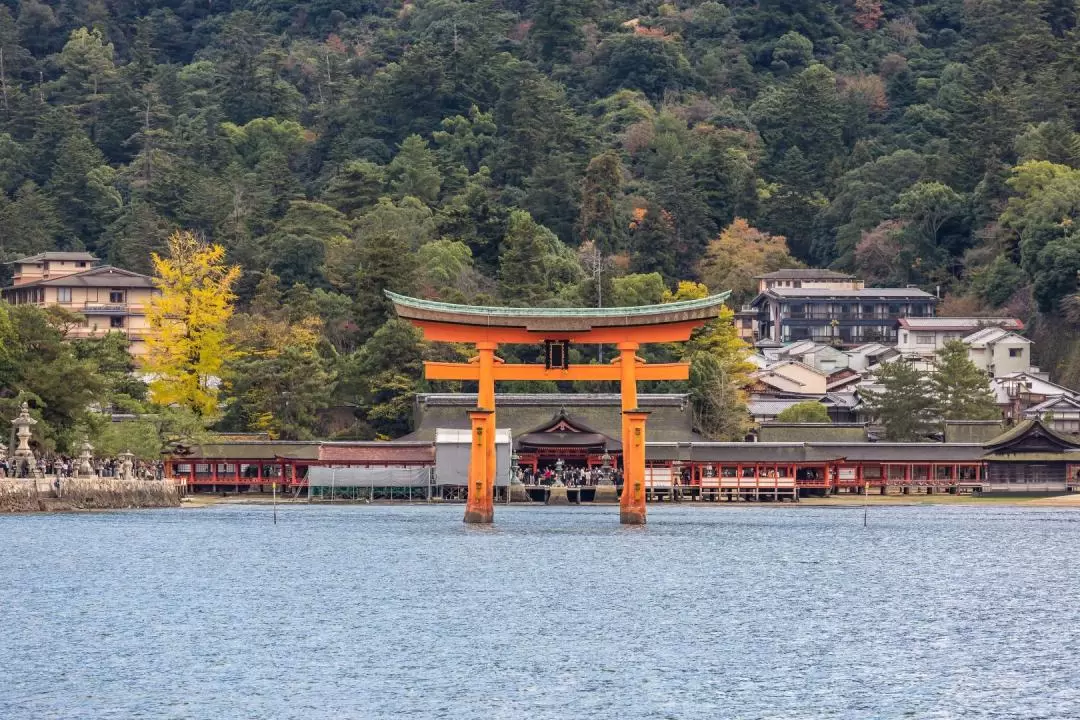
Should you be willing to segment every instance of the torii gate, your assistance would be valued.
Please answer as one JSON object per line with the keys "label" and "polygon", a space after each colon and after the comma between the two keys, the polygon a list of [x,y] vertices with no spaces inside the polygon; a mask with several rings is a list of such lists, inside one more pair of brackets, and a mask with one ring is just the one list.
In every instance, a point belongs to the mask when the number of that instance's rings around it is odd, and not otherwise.
{"label": "torii gate", "polygon": [[[637,380],[686,380],[689,376],[689,363],[646,364],[636,353],[644,343],[687,341],[694,330],[717,316],[729,293],[661,305],[611,308],[521,308],[471,306],[415,299],[386,291],[399,317],[420,328],[427,340],[473,344],[479,354],[468,363],[425,362],[425,377],[429,380],[478,381],[478,407],[469,413],[472,435],[465,523],[492,523],[496,467],[495,440],[495,382],[501,380],[620,381],[621,394],[624,483],[620,501],[620,519],[623,524],[644,524],[646,519],[645,488],[645,427],[648,413],[637,408]],[[616,344],[620,355],[609,365],[570,365],[566,359],[570,343]],[[494,354],[500,344],[539,344],[545,345],[545,365],[506,364]]]}

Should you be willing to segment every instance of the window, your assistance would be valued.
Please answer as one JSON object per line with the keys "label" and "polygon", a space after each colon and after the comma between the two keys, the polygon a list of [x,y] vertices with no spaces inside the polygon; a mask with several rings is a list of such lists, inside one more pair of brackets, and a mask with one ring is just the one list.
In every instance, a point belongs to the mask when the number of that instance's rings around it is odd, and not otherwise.
{"label": "window", "polygon": [[903,344],[907,344],[908,342],[908,333],[904,331],[901,335],[901,343]]}
{"label": "window", "polygon": [[916,334],[916,344],[921,345],[934,345],[934,338],[932,334]]}
{"label": "window", "polygon": [[84,261],[78,261],[75,265],[79,268],[85,268],[86,266],[86,262]]}
{"label": "window", "polygon": [[802,285],[801,281],[794,281],[791,285],[795,288],[800,288],[803,286]]}
{"label": "window", "polygon": [[109,302],[116,304],[121,304],[125,302],[125,295],[124,291],[120,290],[114,290],[109,292]]}
{"label": "window", "polygon": [[124,320],[123,316],[110,316],[110,328],[124,328]]}
{"label": "window", "polygon": [[1023,348],[1009,348],[1009,357],[1014,358],[1022,357],[1023,353]]}
{"label": "window", "polygon": [[62,288],[58,288],[57,295],[57,299],[59,303],[70,303],[72,298],[71,288]]}

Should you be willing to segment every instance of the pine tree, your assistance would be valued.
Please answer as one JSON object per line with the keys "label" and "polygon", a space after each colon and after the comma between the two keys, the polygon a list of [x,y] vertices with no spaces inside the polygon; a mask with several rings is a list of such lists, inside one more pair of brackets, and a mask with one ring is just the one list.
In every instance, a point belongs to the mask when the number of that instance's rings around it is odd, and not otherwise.
{"label": "pine tree", "polygon": [[533,307],[549,304],[563,285],[571,284],[580,279],[581,268],[573,254],[545,227],[535,222],[528,212],[518,210],[511,214],[499,261],[498,275],[500,295],[505,301],[514,306]]}
{"label": "pine tree", "polygon": [[356,294],[357,322],[362,336],[369,337],[392,316],[391,306],[384,294],[386,290],[408,295],[414,293],[417,277],[416,247],[430,237],[433,225],[431,212],[414,197],[408,197],[396,205],[384,198],[358,221],[357,232],[359,274],[357,278]]}
{"label": "pine tree", "polygon": [[621,200],[624,169],[618,154],[613,151],[608,151],[593,158],[588,165],[583,183],[581,207],[578,220],[578,231],[582,242],[592,241],[602,253],[609,254],[624,250],[627,222],[620,216],[619,205]]}
{"label": "pine tree", "polygon": [[236,354],[227,337],[227,324],[233,313],[233,288],[240,275],[239,267],[225,265],[225,250],[219,245],[208,245],[189,232],[175,232],[168,240],[168,256],[152,255],[156,284],[160,292],[151,302],[146,314],[152,331],[147,337],[148,353],[145,370],[154,376],[150,386],[152,399],[159,405],[177,405],[188,408],[201,416],[211,416],[217,412],[217,384],[223,365]]}
{"label": "pine tree", "polygon": [[387,172],[396,198],[411,196],[416,197],[432,206],[438,198],[442,178],[436,165],[434,153],[429,149],[427,142],[418,135],[410,135],[402,143],[398,154],[391,163]]}
{"label": "pine tree", "polygon": [[924,374],[903,359],[885,365],[877,372],[877,381],[882,389],[864,391],[866,403],[878,422],[884,425],[888,441],[909,442],[921,440],[934,431],[934,422],[937,415],[937,407],[930,383]]}
{"label": "pine tree", "polygon": [[988,420],[999,419],[1001,415],[987,378],[968,357],[968,348],[962,341],[954,340],[948,342],[938,351],[935,372],[930,380],[943,420]]}

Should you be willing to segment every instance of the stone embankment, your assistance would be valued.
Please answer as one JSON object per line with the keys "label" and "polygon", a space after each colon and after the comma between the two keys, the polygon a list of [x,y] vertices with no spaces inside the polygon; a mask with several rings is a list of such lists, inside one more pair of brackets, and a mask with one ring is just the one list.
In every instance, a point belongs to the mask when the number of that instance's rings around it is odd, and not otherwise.
{"label": "stone embankment", "polygon": [[180,490],[172,481],[135,480],[125,480],[117,478],[77,478],[61,480],[58,490],[52,478],[39,479],[0,479],[0,513],[42,512],[142,508],[176,507],[180,505]]}

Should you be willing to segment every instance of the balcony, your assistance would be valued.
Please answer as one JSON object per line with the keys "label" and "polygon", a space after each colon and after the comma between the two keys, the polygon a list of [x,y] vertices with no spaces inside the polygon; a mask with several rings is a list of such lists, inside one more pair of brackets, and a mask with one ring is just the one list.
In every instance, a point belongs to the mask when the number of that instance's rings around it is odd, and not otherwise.
{"label": "balcony", "polygon": [[60,306],[87,316],[105,315],[110,316],[139,315],[145,314],[145,306],[141,304],[88,302],[83,304],[75,303],[60,303]]}
{"label": "balcony", "polygon": [[895,320],[904,315],[891,315],[883,312],[867,313],[833,313],[821,311],[810,311],[808,312],[791,312],[784,315],[781,319],[806,320],[817,320],[828,322],[834,320],[838,322],[883,321]]}

